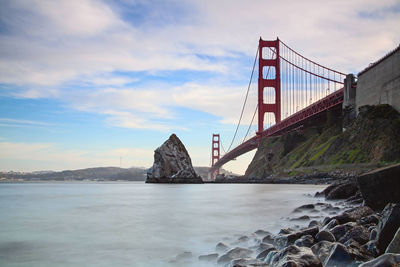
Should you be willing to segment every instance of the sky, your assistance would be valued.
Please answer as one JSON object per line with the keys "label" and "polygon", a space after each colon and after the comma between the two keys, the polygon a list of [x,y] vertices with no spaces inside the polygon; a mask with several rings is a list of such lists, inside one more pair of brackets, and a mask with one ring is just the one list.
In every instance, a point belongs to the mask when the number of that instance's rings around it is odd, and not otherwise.
{"label": "sky", "polygon": [[[0,0],[0,171],[25,171],[74,169],[103,166],[148,167],[152,166],[154,150],[175,132],[185,145],[195,166],[210,166],[212,133],[219,133],[225,150],[229,147],[239,118],[260,36],[266,40],[280,39],[303,55],[321,64],[345,73],[357,73],[396,47],[400,41],[400,0],[342,0],[332,1],[310,0],[301,1],[291,0],[274,1],[268,0],[241,1],[237,0],[102,0]],[[248,103],[235,145],[241,142],[248,127],[256,104],[256,77],[251,84]],[[254,155],[253,151],[225,165],[226,169],[242,175]],[[251,135],[257,127],[251,126]]]}

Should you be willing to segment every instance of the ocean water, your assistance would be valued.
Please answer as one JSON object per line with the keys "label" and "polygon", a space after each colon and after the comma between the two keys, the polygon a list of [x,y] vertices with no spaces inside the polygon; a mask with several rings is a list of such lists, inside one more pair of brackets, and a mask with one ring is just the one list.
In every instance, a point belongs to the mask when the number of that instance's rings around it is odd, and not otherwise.
{"label": "ocean water", "polygon": [[[231,242],[243,235],[249,235],[259,229],[268,230],[274,233],[280,229],[295,223],[288,220],[294,208],[303,204],[314,203],[320,200],[310,196],[325,187],[318,185],[277,185],[255,184],[212,184],[194,185],[146,184],[142,182],[114,183],[55,182],[47,183],[0,184],[0,266],[181,266],[176,263],[171,263],[175,256],[185,251],[190,251],[195,256],[214,252],[215,245],[220,241]],[[192,266],[201,266],[196,261]]]}

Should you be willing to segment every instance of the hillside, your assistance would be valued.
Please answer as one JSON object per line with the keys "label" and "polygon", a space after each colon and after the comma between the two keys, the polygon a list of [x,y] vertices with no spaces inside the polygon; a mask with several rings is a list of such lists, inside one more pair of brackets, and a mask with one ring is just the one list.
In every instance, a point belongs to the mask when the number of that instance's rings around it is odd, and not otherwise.
{"label": "hillside", "polygon": [[17,173],[0,173],[1,177],[9,179],[21,179],[29,181],[30,180],[56,180],[60,181],[67,180],[88,180],[113,181],[117,180],[136,181],[144,181],[145,179],[146,169],[142,168],[129,168],[127,169],[115,167],[99,167],[97,168],[91,168],[75,170],[67,170],[59,172],[43,172],[25,173],[21,174]]}
{"label": "hillside", "polygon": [[280,175],[287,176],[307,173],[312,171],[327,172],[342,169],[358,172],[373,166],[400,161],[400,114],[389,105],[380,105],[376,106],[364,106],[355,120],[343,133],[341,120],[328,120],[327,124],[316,127],[309,128],[305,130],[292,132],[283,136],[269,137],[262,140],[262,144],[258,149],[246,172],[246,176],[250,178],[263,178],[272,175]]}

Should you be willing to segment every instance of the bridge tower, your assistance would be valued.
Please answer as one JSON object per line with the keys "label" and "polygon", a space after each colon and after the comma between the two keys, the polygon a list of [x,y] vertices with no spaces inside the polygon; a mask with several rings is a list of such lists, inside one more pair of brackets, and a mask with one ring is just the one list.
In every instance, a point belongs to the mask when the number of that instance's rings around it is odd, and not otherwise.
{"label": "bridge tower", "polygon": [[[279,123],[281,120],[281,103],[280,72],[280,68],[279,37],[275,40],[271,41],[265,41],[260,38],[259,43],[259,67],[258,90],[258,134],[261,134],[264,130],[264,114],[268,112],[274,113],[275,117],[275,123]],[[275,103],[264,103],[264,91],[268,88],[273,88],[275,92]],[[270,71],[270,68],[274,68],[271,73],[275,73],[275,78],[266,77],[268,72]],[[267,54],[272,54],[272,58],[266,58]]]}
{"label": "bridge tower", "polygon": [[[213,134],[212,139],[212,167],[218,160],[219,162],[220,156],[220,135],[218,134]],[[219,169],[217,169],[213,174],[215,177],[215,175],[219,174]]]}

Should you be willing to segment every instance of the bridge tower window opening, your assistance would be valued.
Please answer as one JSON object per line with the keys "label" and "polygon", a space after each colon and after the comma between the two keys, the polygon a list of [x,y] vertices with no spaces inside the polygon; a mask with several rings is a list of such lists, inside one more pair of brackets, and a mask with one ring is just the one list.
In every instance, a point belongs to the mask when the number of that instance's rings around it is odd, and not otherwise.
{"label": "bridge tower window opening", "polygon": [[263,76],[262,74],[263,79],[270,80],[275,80],[276,78],[276,68],[272,66],[264,66],[263,69]]}
{"label": "bridge tower window opening", "polygon": [[263,99],[263,103],[266,104],[272,104],[276,103],[275,87],[265,87],[263,91],[264,91]]}

